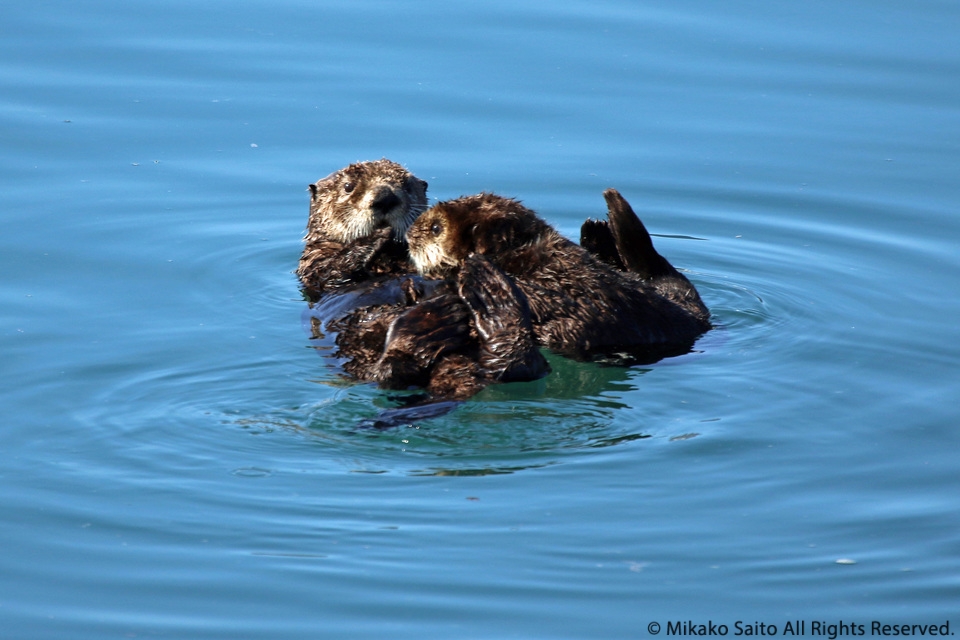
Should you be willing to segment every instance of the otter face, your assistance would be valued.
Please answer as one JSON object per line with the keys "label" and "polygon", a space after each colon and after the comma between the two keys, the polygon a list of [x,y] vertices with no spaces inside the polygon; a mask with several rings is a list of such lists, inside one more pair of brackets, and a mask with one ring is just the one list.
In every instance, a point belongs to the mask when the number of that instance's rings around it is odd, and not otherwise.
{"label": "otter face", "polygon": [[472,250],[472,243],[468,237],[460,241],[459,236],[463,235],[457,221],[454,208],[448,203],[440,203],[427,211],[414,221],[407,233],[407,241],[412,262],[419,273],[426,275],[441,273],[457,267],[460,263]]}
{"label": "otter face", "polygon": [[395,239],[402,240],[411,223],[426,207],[426,182],[417,178],[398,164],[386,159],[353,164],[330,175],[309,186],[311,194],[310,213],[305,237],[306,241],[329,239],[346,242],[372,234],[376,229],[390,226]]}
{"label": "otter face", "polygon": [[420,216],[413,224],[407,234],[410,256],[418,271],[424,274],[437,274],[453,269],[472,253],[484,254],[495,264],[502,267],[510,262],[527,246],[538,241],[548,227],[535,213],[521,205],[518,201],[487,193],[482,193],[439,203]]}

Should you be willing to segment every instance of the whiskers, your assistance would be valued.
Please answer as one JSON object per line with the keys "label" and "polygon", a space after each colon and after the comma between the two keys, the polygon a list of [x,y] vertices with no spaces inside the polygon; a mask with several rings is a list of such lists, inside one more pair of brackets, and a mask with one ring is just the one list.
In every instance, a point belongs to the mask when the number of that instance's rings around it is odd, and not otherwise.
{"label": "whiskers", "polygon": [[408,217],[409,216],[411,222],[422,213],[429,208],[429,203],[423,203],[421,204],[417,203],[413,203],[409,205]]}
{"label": "whiskers", "polygon": [[456,266],[456,262],[446,255],[439,243],[433,242],[428,242],[424,243],[415,243],[410,245],[409,250],[411,261],[419,273],[425,275],[437,274],[445,269]]}
{"label": "whiskers", "polygon": [[406,242],[406,234],[413,222],[425,211],[429,208],[428,204],[411,203],[407,208],[407,212],[390,223],[394,231],[394,238],[399,241]]}
{"label": "whiskers", "polygon": [[361,214],[361,212],[356,212],[342,220],[337,220],[335,226],[339,228],[339,235],[346,241],[351,241],[361,237],[372,235],[377,227],[376,221],[372,212],[366,211]]}

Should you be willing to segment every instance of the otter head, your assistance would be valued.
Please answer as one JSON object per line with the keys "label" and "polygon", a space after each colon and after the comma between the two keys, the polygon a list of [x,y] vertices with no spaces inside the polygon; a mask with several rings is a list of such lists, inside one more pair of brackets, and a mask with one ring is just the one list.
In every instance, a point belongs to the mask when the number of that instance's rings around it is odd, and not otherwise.
{"label": "otter head", "polygon": [[385,159],[352,164],[310,185],[311,198],[309,218],[305,238],[307,242],[324,239],[346,242],[371,234],[378,228],[391,227],[395,239],[402,241],[410,224],[426,207],[427,182],[419,179],[398,164]]}
{"label": "otter head", "polygon": [[522,249],[537,241],[548,226],[533,212],[514,200],[486,193],[440,202],[417,218],[407,233],[410,256],[417,270],[423,274],[443,275],[457,268],[467,256],[474,253],[486,255],[493,263],[510,271],[511,264]]}

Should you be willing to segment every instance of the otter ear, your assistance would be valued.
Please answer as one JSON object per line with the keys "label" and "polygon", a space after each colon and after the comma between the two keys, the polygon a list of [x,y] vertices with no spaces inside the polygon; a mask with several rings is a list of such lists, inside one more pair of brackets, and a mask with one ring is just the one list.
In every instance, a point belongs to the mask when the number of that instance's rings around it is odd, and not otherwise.
{"label": "otter ear", "polygon": [[335,186],[340,173],[340,171],[336,171],[312,184],[308,186],[313,201],[319,200],[323,193],[331,189]]}

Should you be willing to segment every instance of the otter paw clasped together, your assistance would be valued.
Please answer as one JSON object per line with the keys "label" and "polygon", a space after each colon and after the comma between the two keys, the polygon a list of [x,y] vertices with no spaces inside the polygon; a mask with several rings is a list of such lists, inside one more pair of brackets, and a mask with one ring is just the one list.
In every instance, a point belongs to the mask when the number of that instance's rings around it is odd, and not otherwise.
{"label": "otter paw clasped together", "polygon": [[649,363],[690,351],[698,337],[710,329],[710,313],[693,284],[654,248],[651,237],[627,201],[614,189],[606,190],[607,220],[585,220],[578,246],[518,201],[490,193],[462,197],[427,207],[427,184],[393,161],[382,160],[352,164],[309,186],[311,201],[304,248],[297,273],[308,305],[314,339],[335,335],[333,352],[347,376],[391,389],[422,388],[430,402],[466,399],[490,384],[536,380],[550,372],[541,347],[573,359],[628,365]]}

